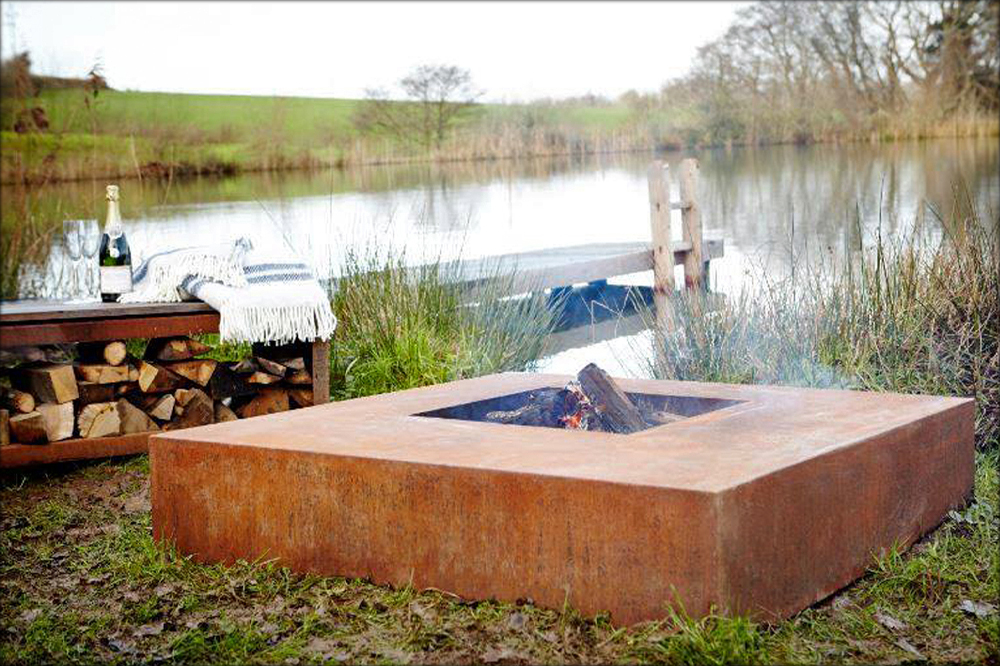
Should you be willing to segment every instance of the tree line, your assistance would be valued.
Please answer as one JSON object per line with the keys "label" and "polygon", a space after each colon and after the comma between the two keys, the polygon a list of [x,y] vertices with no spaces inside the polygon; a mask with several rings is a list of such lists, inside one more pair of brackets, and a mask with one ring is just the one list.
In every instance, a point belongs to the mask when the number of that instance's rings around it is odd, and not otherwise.
{"label": "tree line", "polygon": [[823,139],[845,133],[897,131],[905,123],[928,125],[961,115],[995,115],[1000,106],[1000,47],[998,43],[1000,4],[992,0],[802,2],[784,0],[756,3],[738,11],[735,20],[721,38],[700,47],[689,76],[667,83],[656,97],[631,94],[630,104],[641,114],[653,107],[668,111],[687,108],[699,119],[689,130],[705,132],[709,141],[751,143]]}

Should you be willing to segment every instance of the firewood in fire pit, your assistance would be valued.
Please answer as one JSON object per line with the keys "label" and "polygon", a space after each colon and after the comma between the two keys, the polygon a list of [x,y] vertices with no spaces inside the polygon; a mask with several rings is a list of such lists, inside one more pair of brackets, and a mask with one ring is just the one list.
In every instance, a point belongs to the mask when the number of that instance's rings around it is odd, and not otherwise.
{"label": "firewood in fire pit", "polygon": [[487,421],[505,424],[528,425],[550,427],[563,427],[559,419],[562,415],[562,402],[559,389],[543,389],[532,394],[528,399],[528,403],[517,409],[505,411],[501,410],[489,412],[484,416]]}
{"label": "firewood in fire pit", "polygon": [[682,418],[672,414],[657,412],[648,415],[644,419],[643,413],[604,371],[594,364],[589,364],[580,372],[575,380],[570,382],[563,389],[549,388],[541,389],[528,394],[524,404],[510,410],[498,410],[489,412],[483,417],[486,421],[505,424],[526,425],[630,434],[654,425],[658,425]]}
{"label": "firewood in fire pit", "polygon": [[577,374],[577,379],[583,392],[594,406],[604,430],[621,434],[630,434],[644,429],[646,425],[639,410],[631,401],[608,374],[595,364],[590,363]]}

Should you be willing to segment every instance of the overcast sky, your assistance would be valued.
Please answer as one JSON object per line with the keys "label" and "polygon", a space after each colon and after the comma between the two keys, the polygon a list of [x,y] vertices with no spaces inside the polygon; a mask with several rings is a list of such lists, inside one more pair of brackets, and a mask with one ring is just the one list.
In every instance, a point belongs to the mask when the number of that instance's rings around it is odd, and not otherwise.
{"label": "overcast sky", "polygon": [[591,93],[615,96],[629,89],[656,90],[667,79],[686,74],[697,47],[723,33],[740,2],[646,2],[468,2],[358,2],[3,2],[3,56],[29,48],[37,72],[80,77],[99,59],[112,88],[154,91],[336,97],[360,97],[368,87],[389,86],[415,65],[426,63],[456,64],[471,70],[474,80],[491,101],[510,101]]}

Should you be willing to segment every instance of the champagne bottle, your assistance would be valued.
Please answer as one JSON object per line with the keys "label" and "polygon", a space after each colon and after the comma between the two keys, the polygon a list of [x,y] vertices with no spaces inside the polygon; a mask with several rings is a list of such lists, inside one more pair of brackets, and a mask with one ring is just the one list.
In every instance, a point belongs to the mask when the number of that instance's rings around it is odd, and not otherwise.
{"label": "champagne bottle", "polygon": [[102,302],[116,302],[121,294],[132,291],[132,270],[130,249],[122,225],[119,210],[119,189],[117,185],[108,185],[106,189],[106,198],[108,202],[108,211],[99,253],[100,277],[100,289]]}

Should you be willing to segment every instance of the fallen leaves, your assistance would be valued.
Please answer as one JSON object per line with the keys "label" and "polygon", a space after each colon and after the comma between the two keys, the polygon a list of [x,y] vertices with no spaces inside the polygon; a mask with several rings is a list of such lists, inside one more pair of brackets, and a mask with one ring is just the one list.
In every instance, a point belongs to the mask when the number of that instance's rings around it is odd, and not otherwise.
{"label": "fallen leaves", "polygon": [[904,638],[900,638],[896,640],[896,645],[919,660],[925,660],[924,655],[915,647]]}
{"label": "fallen leaves", "polygon": [[902,631],[906,629],[908,625],[885,613],[877,612],[874,615],[874,620],[885,628],[891,631]]}
{"label": "fallen leaves", "polygon": [[324,660],[330,660],[338,662],[342,662],[346,661],[351,657],[350,653],[342,649],[338,641],[314,636],[307,643],[304,647],[304,650],[319,656]]}
{"label": "fallen leaves", "polygon": [[996,606],[986,602],[979,602],[967,599],[963,599],[957,607],[961,610],[980,619],[983,619],[996,612]]}
{"label": "fallen leaves", "polygon": [[157,636],[164,632],[165,622],[161,621],[159,622],[142,625],[133,630],[133,636],[138,637]]}
{"label": "fallen leaves", "polygon": [[26,624],[31,625],[42,613],[41,609],[34,608],[24,611],[20,616],[20,620]]}

